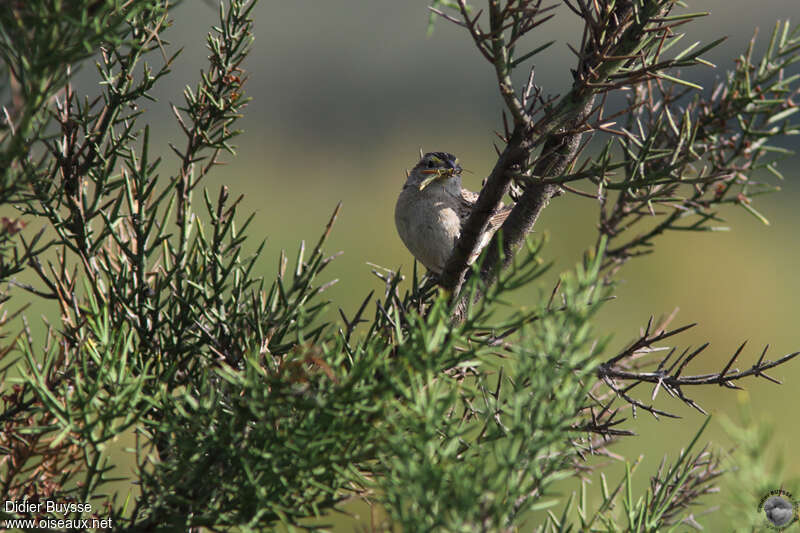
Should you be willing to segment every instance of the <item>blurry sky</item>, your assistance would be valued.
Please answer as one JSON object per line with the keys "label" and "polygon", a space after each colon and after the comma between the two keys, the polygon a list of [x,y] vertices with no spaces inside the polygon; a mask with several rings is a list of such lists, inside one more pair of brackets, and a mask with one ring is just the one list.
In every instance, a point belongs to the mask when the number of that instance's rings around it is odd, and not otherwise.
{"label": "blurry sky", "polygon": [[[500,104],[490,67],[472,45],[465,31],[441,20],[430,38],[426,36],[428,17],[425,0],[297,0],[286,2],[261,0],[256,9],[256,42],[246,66],[251,76],[245,91],[254,99],[240,125],[246,133],[235,141],[240,153],[206,183],[213,190],[226,183],[234,194],[245,193],[242,212],[256,211],[254,238],[268,237],[262,268],[265,276],[272,276],[280,248],[294,249],[300,239],[315,241],[337,202],[343,201],[343,210],[327,251],[346,251],[326,273],[341,280],[329,295],[351,313],[369,290],[381,288],[366,261],[410,271],[411,259],[395,233],[392,213],[395,199],[404,180],[404,169],[414,165],[419,148],[454,152],[473,173],[464,179],[474,190],[492,166],[494,129],[500,129]],[[741,210],[728,210],[731,233],[666,235],[653,255],[633,262],[621,272],[617,300],[608,305],[599,324],[601,333],[613,332],[616,347],[631,339],[650,316],[682,308],[674,325],[699,321],[701,325],[680,340],[681,346],[711,340],[706,358],[693,363],[695,371],[717,370],[743,340],[751,339],[741,365],[748,366],[766,343],[772,343],[771,357],[800,348],[797,305],[799,268],[797,156],[784,164],[786,192],[756,202],[773,224],[767,228]],[[743,51],[756,26],[760,29],[758,50],[763,49],[777,18],[800,21],[798,0],[716,0],[690,3],[690,11],[710,10],[712,15],[685,27],[685,44],[728,36],[728,41],[705,56],[719,68],[698,67],[683,76],[708,87]],[[201,0],[187,0],[174,11],[175,26],[163,35],[175,47],[186,47],[171,75],[156,88],[148,116],[166,156],[162,172],[174,171],[178,163],[165,146],[168,139],[183,144],[167,104],[180,103],[182,86],[195,82],[206,61],[205,34],[217,17],[217,11]],[[537,234],[549,236],[546,257],[555,262],[553,275],[579,261],[581,252],[594,242],[597,207],[591,200],[569,197],[555,199],[537,226]],[[575,15],[561,6],[555,19],[540,28],[525,45],[533,47],[556,38],[556,44],[535,59],[537,83],[549,94],[562,93],[568,86],[573,58],[565,43],[579,44],[580,30]],[[800,361],[772,373],[792,383],[782,387],[748,382],[757,411],[767,413],[796,403]],[[667,404],[688,418],[661,423],[682,442],[699,427],[700,417],[674,402]],[[663,442],[664,426],[660,430],[642,420],[640,441],[633,441],[631,450],[641,450],[642,442],[654,447],[654,460],[675,444]],[[710,412],[728,412],[736,397],[727,391],[716,387],[695,394]],[[782,427],[775,438],[778,443],[800,438],[798,430]],[[520,298],[519,305],[538,294],[534,287]],[[790,467],[798,473],[800,461],[790,456]],[[81,75],[85,81],[94,71],[86,67]],[[711,439],[722,438],[712,423]],[[784,144],[797,148],[797,139]]]}

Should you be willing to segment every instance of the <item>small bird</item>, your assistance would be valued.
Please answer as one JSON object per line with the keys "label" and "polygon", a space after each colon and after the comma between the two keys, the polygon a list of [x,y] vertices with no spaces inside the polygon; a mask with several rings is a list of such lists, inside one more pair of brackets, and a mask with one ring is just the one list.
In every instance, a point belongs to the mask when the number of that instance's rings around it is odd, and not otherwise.
{"label": "small bird", "polygon": [[[478,198],[478,194],[462,188],[461,179],[462,168],[454,155],[444,152],[431,152],[424,155],[408,175],[395,207],[395,222],[400,237],[410,252],[433,274],[440,275]],[[503,206],[491,217],[487,231],[482,237],[478,248],[468,262],[472,263],[510,213],[512,206]]]}

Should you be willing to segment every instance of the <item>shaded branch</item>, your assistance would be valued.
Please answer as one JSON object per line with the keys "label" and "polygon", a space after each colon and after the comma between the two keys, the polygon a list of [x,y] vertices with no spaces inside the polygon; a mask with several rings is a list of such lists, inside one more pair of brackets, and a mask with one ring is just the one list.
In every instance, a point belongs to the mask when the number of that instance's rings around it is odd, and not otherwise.
{"label": "shaded branch", "polygon": [[[555,104],[535,108],[536,99],[528,104],[532,83],[532,75],[522,92],[523,98],[519,98],[511,83],[510,72],[513,65],[513,41],[545,20],[535,18],[548,8],[541,8],[541,2],[508,2],[502,10],[498,2],[489,1],[490,32],[483,32],[478,23],[481,13],[471,18],[464,2],[460,1],[461,26],[466,27],[483,56],[494,65],[499,89],[515,125],[510,135],[506,126],[506,145],[486,183],[472,212],[463,227],[461,236],[440,277],[440,284],[457,295],[464,281],[470,274],[467,261],[476,251],[489,220],[510,188],[513,175],[528,169],[538,178],[553,178],[564,174],[573,162],[580,148],[583,133],[592,129],[586,124],[593,111],[595,96],[605,90],[601,85],[613,76],[621,76],[630,63],[648,55],[653,56],[640,68],[631,70],[624,79],[642,78],[642,67],[650,74],[674,66],[674,62],[657,62],[663,39],[672,29],[663,16],[672,8],[670,2],[642,4],[621,3],[613,9],[594,11],[594,7],[579,3],[585,27],[573,89]],[[493,284],[500,270],[509,264],[520,245],[536,223],[539,215],[560,188],[556,184],[534,183],[526,186],[510,215],[489,245],[480,275],[484,286]],[[454,308],[454,320],[462,321],[468,303],[463,295]],[[528,162],[537,147],[541,151],[534,161]],[[507,38],[504,30],[511,30]]]}

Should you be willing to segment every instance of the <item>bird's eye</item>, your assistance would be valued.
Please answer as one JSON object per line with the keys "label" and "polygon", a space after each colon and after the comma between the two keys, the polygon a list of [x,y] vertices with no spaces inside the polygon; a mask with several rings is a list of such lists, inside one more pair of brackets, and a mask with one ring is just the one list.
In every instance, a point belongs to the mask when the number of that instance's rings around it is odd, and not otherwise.
{"label": "bird's eye", "polygon": [[435,164],[433,160],[431,158],[427,163],[427,167],[430,168],[434,167]]}

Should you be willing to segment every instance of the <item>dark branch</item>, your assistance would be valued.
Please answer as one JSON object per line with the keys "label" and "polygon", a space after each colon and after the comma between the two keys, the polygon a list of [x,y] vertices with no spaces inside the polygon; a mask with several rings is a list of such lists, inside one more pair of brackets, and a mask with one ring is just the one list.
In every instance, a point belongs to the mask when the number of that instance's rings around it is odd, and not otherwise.
{"label": "dark branch", "polygon": [[[651,333],[652,317],[644,332],[628,347],[598,367],[597,375],[617,396],[634,407],[641,408],[656,416],[660,415],[671,416],[675,415],[659,410],[632,397],[628,393],[634,388],[644,383],[651,383],[655,385],[651,397],[653,401],[662,388],[670,395],[679,399],[701,412],[706,413],[701,407],[683,393],[681,387],[714,384],[734,389],[741,388],[734,382],[752,376],[761,377],[780,385],[780,381],[767,375],[765,371],[786,363],[800,354],[800,352],[789,353],[775,361],[764,361],[768,346],[764,348],[758,360],[749,369],[741,370],[732,367],[747,343],[742,343],[719,372],[686,376],[682,375],[686,366],[710,345],[706,342],[694,350],[686,349],[670,364],[670,360],[675,353],[675,348],[671,349],[666,356],[660,359],[652,371],[643,370],[655,363],[648,356],[654,352],[666,349],[653,346],[658,342],[691,328],[693,324],[666,331],[665,327],[668,320]],[[629,382],[623,388],[617,381]]]}
{"label": "dark branch", "polygon": [[[527,31],[543,22],[541,2],[524,2],[525,15],[518,19],[494,2],[490,2],[490,32],[484,32],[478,25],[479,16],[469,17],[464,2],[459,2],[463,27],[467,28],[480,51],[494,66],[499,90],[514,121],[513,131],[482,191],[475,208],[462,229],[462,234],[440,278],[441,285],[457,296],[470,271],[467,261],[476,251],[489,220],[510,188],[513,177],[523,171],[540,180],[562,176],[574,161],[580,149],[582,134],[592,129],[587,123],[592,114],[596,95],[606,91],[605,82],[631,70],[625,79],[641,75],[641,69],[630,70],[631,64],[638,59],[655,73],[668,67],[667,63],[657,64],[658,51],[646,64],[642,55],[644,50],[657,49],[670,29],[660,18],[670,10],[671,2],[655,2],[634,13],[633,3],[623,2],[609,12],[579,3],[586,28],[574,72],[575,82],[570,92],[553,105],[546,104],[538,110],[528,103],[531,90],[530,79],[523,91],[524,99],[518,97],[510,78],[510,70],[516,64],[512,58],[514,41]],[[558,184],[533,182],[526,187],[509,217],[489,245],[480,275],[484,288],[494,283],[500,271],[508,265],[549,202],[561,189]],[[463,320],[468,302],[463,294],[454,309],[454,320]],[[536,148],[541,148],[537,160],[529,162]],[[510,27],[511,33],[507,42],[503,32]],[[651,36],[643,40],[644,32]],[[512,18],[518,22],[508,25]],[[538,122],[534,117],[541,113]]]}

